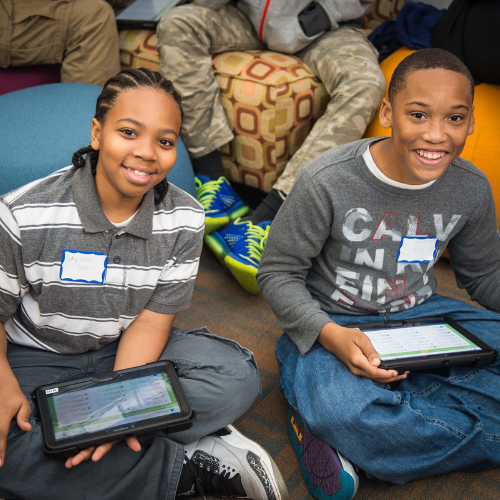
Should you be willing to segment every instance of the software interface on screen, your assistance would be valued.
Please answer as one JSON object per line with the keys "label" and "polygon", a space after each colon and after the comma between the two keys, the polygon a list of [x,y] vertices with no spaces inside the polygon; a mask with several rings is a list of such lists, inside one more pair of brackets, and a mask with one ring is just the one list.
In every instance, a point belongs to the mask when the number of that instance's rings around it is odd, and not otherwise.
{"label": "software interface on screen", "polygon": [[48,397],[48,404],[56,440],[66,439],[74,436],[101,431],[105,429],[180,412],[181,410],[167,374],[162,373],[110,384],[106,384]]}
{"label": "software interface on screen", "polygon": [[393,328],[367,329],[365,332],[362,327],[360,328],[370,339],[375,349],[383,361],[394,359],[416,357],[427,355],[435,355],[465,351],[471,351],[482,350],[476,345],[448,324],[440,323],[439,324],[419,325],[397,328]]}

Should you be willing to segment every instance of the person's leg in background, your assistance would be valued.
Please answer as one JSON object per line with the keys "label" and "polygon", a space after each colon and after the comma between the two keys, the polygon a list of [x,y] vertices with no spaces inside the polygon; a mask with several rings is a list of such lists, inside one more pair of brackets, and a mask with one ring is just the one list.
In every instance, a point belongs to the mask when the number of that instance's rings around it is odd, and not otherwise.
{"label": "person's leg in background", "polygon": [[0,68],[5,68],[9,66],[10,62],[10,43],[12,28],[12,0],[0,0]]}
{"label": "person's leg in background", "polygon": [[0,4],[4,8],[0,15],[2,26],[2,67],[14,67],[49,64],[61,64],[64,46],[64,22],[68,9],[68,2],[60,0],[51,1],[45,0],[26,2],[21,2],[14,0],[1,0]]}
{"label": "person's leg in background", "polygon": [[44,64],[61,64],[61,82],[78,82],[102,85],[111,77],[120,71],[118,37],[115,18],[111,6],[103,0],[48,0],[21,2],[14,0],[1,0],[9,18],[1,21],[9,23],[3,29],[4,51],[0,64],[4,67],[11,66],[17,67]]}
{"label": "person's leg in background", "polygon": [[120,70],[118,31],[114,12],[110,4],[104,0],[72,0],[69,5],[66,21],[66,35],[61,72],[61,82],[81,82],[102,85],[110,78],[116,75]]}
{"label": "person's leg in background", "polygon": [[316,76],[321,80],[330,96],[330,100],[325,113],[315,124],[302,145],[290,160],[271,191],[254,212],[241,220],[232,222],[227,228],[219,230],[206,237],[205,241],[215,254],[224,262],[243,288],[252,293],[259,293],[255,277],[271,223],[289,192],[301,168],[316,157],[333,147],[360,139],[379,106],[385,89],[385,81],[378,63],[378,54],[361,31],[353,28],[340,28],[328,32],[295,55],[302,59]]}
{"label": "person's leg in background", "polygon": [[246,213],[248,209],[234,192],[225,178],[219,148],[233,139],[233,135],[219,97],[219,87],[212,69],[212,54],[228,51],[242,51],[264,49],[264,45],[258,38],[252,25],[245,14],[232,5],[227,5],[218,10],[194,5],[175,7],[164,14],[157,28],[158,41],[157,46],[160,56],[160,70],[164,77],[172,81],[177,91],[181,94],[184,116],[181,134],[192,161],[196,177],[198,199],[205,209],[206,216],[205,221],[207,234]]}
{"label": "person's leg in background", "polygon": [[323,116],[319,118],[299,149],[293,156],[274,185],[274,189],[288,195],[300,170],[309,162],[330,148],[358,140],[362,137],[381,103],[385,89],[385,79],[378,63],[378,54],[376,50],[366,38],[362,31],[354,28],[345,27],[328,32],[301,51],[296,54],[322,82],[331,98]]}
{"label": "person's leg in background", "polygon": [[[375,478],[400,484],[427,476],[459,470],[474,471],[491,469],[500,465],[500,397],[498,390],[500,359],[488,367],[453,367],[446,371],[410,372],[396,390],[352,374],[344,364],[318,344],[305,356],[301,355],[289,337],[285,333],[278,341],[276,351],[280,373],[280,386],[291,406],[290,415],[299,417],[303,422],[297,430],[304,432],[310,442],[316,439],[337,450]],[[331,316],[332,320],[343,325],[384,320],[399,320],[420,317],[448,315],[491,346],[498,349],[500,343],[496,334],[500,324],[500,314],[474,307],[454,299],[435,295],[420,306],[402,312],[381,315],[353,316],[339,315]],[[294,448],[300,453],[300,446],[293,432],[289,432]],[[293,423],[289,420],[288,425],[293,431]]]}
{"label": "person's leg in background", "polygon": [[[160,359],[172,360],[177,366],[179,378],[187,398],[197,417],[194,426],[189,430],[166,436],[160,433],[152,439],[142,442],[142,451],[133,453],[123,441],[117,444],[99,462],[86,461],[70,470],[64,469],[64,460],[49,460],[42,451],[43,437],[37,410],[31,396],[33,390],[40,385],[91,375],[96,372],[113,370],[118,341],[111,343],[96,351],[73,355],[59,354],[12,344],[8,345],[8,359],[24,393],[30,402],[33,410],[30,419],[33,429],[24,433],[13,420],[8,440],[5,464],[0,469],[0,497],[45,500],[96,498],[174,499],[177,493],[184,493],[193,489],[192,494],[232,494],[262,500],[268,500],[267,484],[272,485],[277,500],[287,500],[286,487],[276,466],[264,449],[241,434],[229,424],[248,410],[260,391],[260,378],[253,354],[233,341],[215,336],[205,329],[189,332],[173,328],[167,345]],[[230,463],[232,472],[228,475],[226,469]],[[178,491],[178,485],[185,488],[185,492]],[[44,484],[51,484],[51,489],[43,488]]]}

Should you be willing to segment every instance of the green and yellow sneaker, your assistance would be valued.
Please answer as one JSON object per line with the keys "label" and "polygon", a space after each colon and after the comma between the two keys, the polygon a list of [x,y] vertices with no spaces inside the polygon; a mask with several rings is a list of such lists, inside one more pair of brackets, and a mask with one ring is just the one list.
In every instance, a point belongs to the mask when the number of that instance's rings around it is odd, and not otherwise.
{"label": "green and yellow sneaker", "polygon": [[255,294],[259,293],[256,277],[260,261],[271,223],[270,221],[263,221],[256,225],[253,224],[249,221],[243,221],[237,219],[224,228],[209,234],[205,235],[204,241],[210,249],[230,271],[242,287],[250,293]]}
{"label": "green and yellow sneaker", "polygon": [[205,234],[209,234],[213,231],[226,225],[231,221],[246,214],[249,209],[243,202],[239,196],[234,192],[230,184],[224,176],[216,180],[212,180],[208,177],[203,175],[196,175],[195,179],[197,199],[205,209]]}

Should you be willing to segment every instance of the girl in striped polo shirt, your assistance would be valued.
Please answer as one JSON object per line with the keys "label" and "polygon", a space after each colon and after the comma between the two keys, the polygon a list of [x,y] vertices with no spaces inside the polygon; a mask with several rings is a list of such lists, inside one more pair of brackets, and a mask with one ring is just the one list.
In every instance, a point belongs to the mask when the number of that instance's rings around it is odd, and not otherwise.
{"label": "girl in striped polo shirt", "polygon": [[[205,328],[189,332],[173,327],[176,313],[189,306],[201,251],[204,225],[204,211],[195,199],[167,181],[166,176],[175,163],[182,118],[180,98],[170,82],[154,72],[144,69],[123,71],[107,82],[98,98],[91,130],[91,145],[76,152],[71,165],[0,198],[0,497],[29,499],[132,498],[142,500],[211,494],[262,499],[286,499],[289,493],[273,460],[262,448],[228,425],[249,408],[261,388],[258,370],[252,353],[230,340],[214,336]],[[65,461],[66,471],[59,462],[47,459],[42,450],[42,432],[31,393],[37,386],[103,371],[117,370],[141,365],[160,359],[175,360],[183,388],[198,419],[192,429],[140,443],[136,437],[127,438],[125,447],[110,443],[86,449]]]}

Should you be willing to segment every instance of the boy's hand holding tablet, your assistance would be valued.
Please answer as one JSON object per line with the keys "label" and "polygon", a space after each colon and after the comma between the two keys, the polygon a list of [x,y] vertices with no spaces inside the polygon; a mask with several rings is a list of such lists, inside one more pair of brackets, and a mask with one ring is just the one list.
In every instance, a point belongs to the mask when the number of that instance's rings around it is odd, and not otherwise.
{"label": "boy's hand holding tablet", "polygon": [[330,321],[324,326],[319,335],[318,340],[323,347],[332,353],[346,365],[353,374],[374,380],[374,381],[382,384],[395,382],[407,377],[406,373],[399,376],[396,370],[387,370],[379,368],[381,361],[368,336],[359,330],[355,330],[344,327]]}

